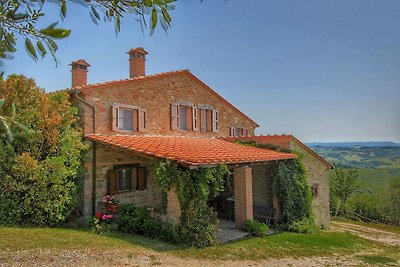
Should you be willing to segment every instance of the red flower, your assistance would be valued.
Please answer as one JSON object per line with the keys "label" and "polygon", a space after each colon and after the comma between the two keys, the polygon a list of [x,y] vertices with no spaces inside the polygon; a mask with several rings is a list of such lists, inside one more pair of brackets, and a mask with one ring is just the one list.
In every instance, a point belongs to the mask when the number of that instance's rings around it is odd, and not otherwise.
{"label": "red flower", "polygon": [[101,212],[97,212],[96,215],[96,216],[99,220],[101,217]]}

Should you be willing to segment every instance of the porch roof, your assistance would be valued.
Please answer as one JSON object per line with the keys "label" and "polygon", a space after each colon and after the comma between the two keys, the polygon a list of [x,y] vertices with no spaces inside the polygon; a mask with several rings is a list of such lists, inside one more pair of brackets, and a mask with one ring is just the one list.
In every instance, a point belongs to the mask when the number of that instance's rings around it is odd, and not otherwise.
{"label": "porch roof", "polygon": [[122,135],[91,134],[86,136],[87,139],[104,144],[133,151],[138,153],[159,158],[165,158],[176,161],[180,164],[188,166],[206,166],[215,165],[223,163],[230,164],[235,164],[261,162],[294,159],[296,155],[288,153],[284,153],[271,150],[257,148],[233,143],[215,138],[205,138],[172,136],[144,136]]}

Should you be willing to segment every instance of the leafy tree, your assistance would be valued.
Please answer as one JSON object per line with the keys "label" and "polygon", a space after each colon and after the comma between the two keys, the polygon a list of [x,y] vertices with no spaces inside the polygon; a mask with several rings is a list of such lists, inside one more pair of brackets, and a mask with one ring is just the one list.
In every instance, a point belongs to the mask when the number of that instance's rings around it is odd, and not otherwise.
{"label": "leafy tree", "polygon": [[10,144],[12,151],[5,146],[6,139],[0,139],[0,223],[18,223],[38,225],[57,225],[66,220],[76,205],[78,188],[77,184],[81,166],[81,161],[85,147],[82,142],[82,132],[78,126],[77,115],[77,109],[70,104],[68,93],[45,94],[43,90],[37,87],[34,81],[23,76],[12,75],[6,80],[0,80],[0,98],[5,99],[3,106],[4,110],[15,105],[15,114],[13,118],[31,130],[28,132],[18,128],[13,129],[14,140]]}
{"label": "leafy tree", "polygon": [[60,6],[61,19],[67,17],[68,4],[79,4],[86,8],[90,9],[90,14],[94,22],[97,23],[102,20],[114,22],[116,31],[120,31],[120,26],[121,18],[125,15],[134,16],[141,24],[146,26],[145,16],[148,15],[150,19],[150,26],[152,33],[159,21],[163,29],[166,30],[170,27],[171,18],[168,10],[174,7],[170,4],[176,0],[115,0],[111,1],[93,0],[81,0],[68,3],[67,0],[0,0],[0,58],[6,58],[8,54],[13,54],[16,50],[16,34],[25,39],[25,46],[29,54],[36,60],[40,57],[44,57],[49,51],[56,61],[55,52],[59,49],[55,40],[68,37],[72,31],[68,29],[57,28],[58,21],[55,22],[42,29],[37,28],[37,24],[42,17],[46,15],[43,10],[44,5],[48,2],[54,3]]}
{"label": "leafy tree", "polygon": [[400,178],[394,178],[396,179],[392,180],[389,186],[388,191],[389,201],[387,201],[387,209],[386,207],[387,213],[387,219],[390,223],[398,225],[400,225]]}
{"label": "leafy tree", "polygon": [[340,164],[339,166],[335,166],[334,173],[330,178],[331,202],[331,206],[335,207],[335,216],[341,214],[341,215],[345,214],[346,210],[346,206],[349,198],[355,193],[356,193],[359,188],[358,178],[360,175],[359,170],[355,169],[349,169],[343,168]]}

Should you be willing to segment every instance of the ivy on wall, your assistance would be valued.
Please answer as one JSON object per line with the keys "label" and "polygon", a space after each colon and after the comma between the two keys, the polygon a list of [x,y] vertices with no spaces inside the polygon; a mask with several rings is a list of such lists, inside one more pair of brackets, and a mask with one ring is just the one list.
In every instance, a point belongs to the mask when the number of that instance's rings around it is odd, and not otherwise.
{"label": "ivy on wall", "polygon": [[163,194],[164,211],[166,211],[167,202],[166,194],[171,188],[175,187],[181,208],[181,214],[180,223],[178,226],[181,242],[192,246],[201,247],[211,245],[215,243],[215,233],[217,220],[216,213],[207,204],[210,194],[216,195],[220,192],[224,191],[225,179],[230,173],[226,165],[221,165],[211,168],[187,169],[180,167],[174,162],[167,160],[160,160],[154,164],[155,175],[155,179],[160,187]]}
{"label": "ivy on wall", "polygon": [[288,225],[294,222],[308,221],[310,223],[314,222],[312,207],[312,193],[306,179],[306,172],[303,164],[301,155],[297,155],[297,158],[293,160],[279,162],[276,169],[275,168],[273,189],[279,200],[281,211],[281,221],[284,225]]}
{"label": "ivy on wall", "polygon": [[279,161],[276,167],[273,175],[274,179],[273,189],[278,198],[281,212],[281,222],[284,229],[286,229],[301,232],[312,232],[315,227],[314,218],[312,208],[312,201],[313,199],[310,186],[308,185],[306,177],[306,171],[303,162],[303,156],[290,149],[285,149],[272,144],[262,144],[251,140],[249,141],[244,141],[240,140],[235,142],[237,143],[249,146],[289,153],[297,153],[297,158],[293,160]]}

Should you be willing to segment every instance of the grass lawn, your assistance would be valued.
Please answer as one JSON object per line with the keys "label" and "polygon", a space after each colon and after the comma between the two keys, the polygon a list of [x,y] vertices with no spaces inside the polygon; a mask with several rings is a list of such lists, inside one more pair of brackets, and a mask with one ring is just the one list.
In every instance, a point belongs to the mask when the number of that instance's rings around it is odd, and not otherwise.
{"label": "grass lawn", "polygon": [[323,256],[336,256],[357,254],[355,258],[369,264],[376,265],[382,264],[393,265],[400,259],[399,247],[391,247],[367,240],[346,232],[340,232],[322,231],[316,234],[301,234],[284,232],[260,238],[250,238],[202,249],[182,247],[140,236],[135,236],[119,233],[113,233],[108,236],[98,236],[89,229],[81,228],[11,227],[0,226],[0,251],[8,252],[41,249],[61,250],[92,249],[99,251],[116,250],[128,250],[132,253],[151,255],[155,252],[166,253],[165,255],[180,257],[186,259],[227,260],[259,260],[273,258]]}
{"label": "grass lawn", "polygon": [[86,248],[105,249],[132,248],[142,249],[147,248],[156,251],[161,251],[177,249],[178,247],[161,241],[157,241],[141,236],[135,236],[119,233],[113,233],[108,236],[100,236],[94,233],[90,229],[84,228],[59,228],[37,227],[10,227],[0,226],[0,251],[11,251],[33,249],[81,249]]}
{"label": "grass lawn", "polygon": [[349,233],[342,233],[322,231],[320,233],[314,234],[306,234],[290,233],[286,232],[272,235],[260,238],[252,238],[233,242],[222,245],[200,249],[191,248],[174,251],[173,253],[184,257],[193,257],[201,259],[205,258],[217,260],[255,260],[273,258],[280,258],[288,256],[294,257],[323,256],[335,254],[350,254],[376,247],[374,243],[356,236]]}

